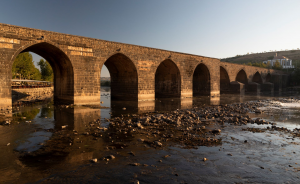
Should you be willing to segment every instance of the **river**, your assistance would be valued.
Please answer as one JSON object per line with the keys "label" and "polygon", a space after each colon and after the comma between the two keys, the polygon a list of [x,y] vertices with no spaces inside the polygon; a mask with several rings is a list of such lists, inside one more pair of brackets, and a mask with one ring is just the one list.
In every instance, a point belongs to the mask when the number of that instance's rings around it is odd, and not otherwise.
{"label": "river", "polygon": [[[266,95],[256,96],[223,95],[219,98],[202,97],[182,99],[159,99],[152,102],[132,102],[110,101],[110,88],[102,87],[101,96],[102,106],[107,108],[101,108],[90,106],[54,106],[52,102],[24,106],[18,109],[14,108],[12,117],[2,121],[0,128],[0,145],[1,149],[0,156],[0,183],[132,183],[138,181],[142,183],[288,183],[299,183],[300,159],[300,137],[294,137],[283,131],[271,131],[267,129],[268,125],[249,124],[240,126],[226,124],[222,127],[222,133],[216,137],[222,139],[222,143],[214,146],[200,146],[195,149],[186,149],[175,144],[158,149],[136,141],[146,136],[125,137],[122,144],[113,144],[110,134],[106,137],[94,137],[85,135],[92,122],[100,122],[98,129],[105,130],[110,123],[107,119],[118,117],[125,117],[129,115],[150,113],[159,114],[180,109],[204,108],[208,106],[215,106],[225,104],[271,99],[275,99],[273,105],[266,103],[265,107],[260,108],[266,112],[261,114],[247,113],[252,118],[260,118],[275,123],[279,127],[285,127],[291,130],[300,127],[300,103],[288,100],[284,103],[278,101],[278,98],[294,99],[298,94],[287,93],[283,95]],[[100,159],[108,155],[113,155],[117,158],[104,162]],[[259,128],[262,132],[243,131],[247,128]],[[91,163],[92,158],[98,158],[97,163]],[[5,122],[11,120],[10,124],[5,126]],[[134,167],[132,163],[142,164]],[[207,157],[207,161],[202,160]]]}

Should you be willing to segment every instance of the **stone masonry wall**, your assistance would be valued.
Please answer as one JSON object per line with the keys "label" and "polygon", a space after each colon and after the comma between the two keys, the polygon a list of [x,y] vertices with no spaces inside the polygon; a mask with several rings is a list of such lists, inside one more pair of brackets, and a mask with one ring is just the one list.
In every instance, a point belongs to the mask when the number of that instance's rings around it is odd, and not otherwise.
{"label": "stone masonry wall", "polygon": [[[137,75],[133,75],[129,79],[119,77],[126,76],[126,72],[120,76],[115,72],[116,81],[122,81],[124,89],[132,81],[137,81],[137,87],[131,91],[137,91],[137,100],[141,101],[146,100],[154,100],[155,96],[155,74],[159,65],[167,59],[173,62],[178,68],[180,75],[178,84],[180,84],[180,96],[184,98],[193,96],[193,75],[196,68],[199,64],[204,64],[209,72],[210,78],[210,96],[220,96],[220,65],[227,71],[230,81],[235,81],[236,74],[243,69],[246,73],[249,81],[251,81],[254,74],[259,71],[264,83],[267,73],[282,75],[282,72],[268,69],[222,62],[219,59],[152,48],[113,42],[103,40],[65,34],[35,29],[16,26],[0,23],[0,106],[5,107],[11,106],[11,83],[12,73],[11,71],[13,62],[19,53],[27,51],[35,52],[45,58],[51,65],[54,71],[55,78],[54,85],[54,99],[63,103],[72,103],[77,105],[86,104],[100,103],[100,73],[103,65],[109,65],[109,58],[122,55],[124,59],[117,62],[123,62],[129,66],[128,62],[130,62],[131,69],[125,70],[136,72]],[[111,67],[120,72],[124,71],[124,67],[115,63]],[[124,98],[130,93],[122,90]],[[137,76],[136,80],[131,78]],[[117,86],[115,91],[119,91]]]}
{"label": "stone masonry wall", "polygon": [[33,101],[38,99],[42,100],[44,99],[53,97],[54,88],[52,87],[45,87],[43,88],[25,88],[13,89],[12,92],[12,98],[17,100],[17,99],[22,97],[26,97],[26,101]]}

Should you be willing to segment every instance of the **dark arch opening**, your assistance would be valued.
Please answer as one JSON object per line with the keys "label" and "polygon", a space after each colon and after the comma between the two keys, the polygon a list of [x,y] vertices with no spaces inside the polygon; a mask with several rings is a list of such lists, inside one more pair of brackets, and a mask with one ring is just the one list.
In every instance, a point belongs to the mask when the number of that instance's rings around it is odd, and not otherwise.
{"label": "dark arch opening", "polygon": [[38,43],[28,47],[19,53],[28,52],[32,52],[38,55],[39,55],[48,61],[52,68],[54,76],[54,101],[55,103],[64,104],[73,104],[74,102],[74,76],[73,67],[68,57],[65,53],[55,46],[51,44],[46,42],[41,42],[43,43]]}
{"label": "dark arch opening", "polygon": [[138,77],[137,70],[134,64],[128,57],[123,54],[119,53],[118,53],[108,58],[104,64],[107,68],[109,72],[111,81],[111,100],[138,100]]}
{"label": "dark arch opening", "polygon": [[201,63],[196,68],[193,75],[193,94],[194,96],[205,95],[209,95],[210,93],[210,74],[208,69],[205,65]]}
{"label": "dark arch opening", "polygon": [[230,89],[230,80],[227,72],[221,65],[220,67],[220,92],[223,93],[228,92]]}
{"label": "dark arch opening", "polygon": [[237,81],[246,85],[247,83],[248,85],[248,81],[247,76],[244,70],[243,69],[239,71],[236,77],[236,81]]}
{"label": "dark arch opening", "polygon": [[255,82],[261,84],[263,83],[261,76],[259,72],[256,72],[253,77],[252,80],[252,82]]}
{"label": "dark arch opening", "polygon": [[155,74],[155,98],[174,97],[180,97],[181,95],[181,79],[180,72],[178,68],[174,62],[169,59],[167,59],[162,62],[158,67]]}
{"label": "dark arch opening", "polygon": [[266,82],[271,82],[271,74],[269,72],[266,77]]}

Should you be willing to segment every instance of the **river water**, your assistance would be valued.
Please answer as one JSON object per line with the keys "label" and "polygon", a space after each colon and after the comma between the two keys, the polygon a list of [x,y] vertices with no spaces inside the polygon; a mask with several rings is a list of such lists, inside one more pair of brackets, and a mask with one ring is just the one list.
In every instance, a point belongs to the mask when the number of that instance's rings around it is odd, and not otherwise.
{"label": "river water", "polygon": [[[279,99],[279,95],[244,96],[234,95],[223,95],[219,98],[204,97],[181,99],[159,99],[153,102],[130,102],[110,101],[110,88],[102,87],[101,98],[103,108],[83,106],[68,107],[54,106],[52,102],[36,104],[15,109],[11,118],[5,118],[0,126],[0,174],[1,172],[0,183],[132,183],[138,179],[141,183],[269,183],[299,183],[300,159],[300,139],[292,137],[288,134],[283,132],[265,131],[261,133],[256,133],[241,130],[246,127],[266,128],[268,125],[260,125],[250,124],[242,126],[224,126],[221,134],[222,144],[214,147],[208,147],[202,146],[197,149],[185,149],[175,146],[166,147],[158,150],[134,142],[138,137],[126,140],[132,143],[119,149],[108,149],[109,139],[97,139],[85,136],[87,125],[91,122],[101,121],[100,127],[106,127],[110,124],[106,119],[134,114],[140,114],[150,112],[160,113],[180,109],[190,109],[194,107],[203,107],[214,105],[269,99]],[[300,128],[300,108],[299,103],[281,103],[280,106],[265,107],[266,113],[260,114],[248,114],[253,118],[259,117],[271,122],[277,123],[277,126],[286,127],[291,130],[295,128]],[[90,163],[90,159],[99,158],[110,154],[117,155],[115,159],[109,162]],[[72,140],[62,140],[59,134],[54,136],[54,132],[64,129],[66,134],[75,134]],[[142,167],[129,166],[133,162],[146,164]],[[285,98],[297,97],[298,94],[286,93]],[[52,141],[54,145],[44,148],[45,144]],[[163,155],[172,155],[167,159],[161,160]],[[10,125],[4,125],[5,120],[11,120]],[[36,155],[42,148],[45,152]],[[134,152],[135,156],[130,156],[129,152]],[[203,163],[203,158],[207,158],[209,160]],[[60,147],[65,147],[62,152]],[[65,148],[67,143],[69,147]]]}

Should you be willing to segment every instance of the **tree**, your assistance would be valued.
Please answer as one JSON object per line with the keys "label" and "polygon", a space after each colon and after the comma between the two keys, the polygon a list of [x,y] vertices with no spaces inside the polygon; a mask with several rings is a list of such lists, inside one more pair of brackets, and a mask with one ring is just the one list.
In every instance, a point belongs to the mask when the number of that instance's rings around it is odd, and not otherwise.
{"label": "tree", "polygon": [[41,59],[38,64],[40,67],[41,72],[41,76],[42,80],[49,81],[53,81],[53,72],[52,68],[48,62],[43,59]]}
{"label": "tree", "polygon": [[19,54],[16,58],[13,64],[12,70],[13,78],[25,79],[40,80],[41,76],[40,72],[39,71],[35,66],[32,59],[32,55],[28,52],[24,52],[24,53]]}
{"label": "tree", "polygon": [[282,66],[281,66],[279,61],[277,59],[276,62],[274,64],[273,69],[281,70],[282,68]]}
{"label": "tree", "polygon": [[271,62],[269,60],[266,65],[266,68],[271,68],[272,66],[271,67]]}

